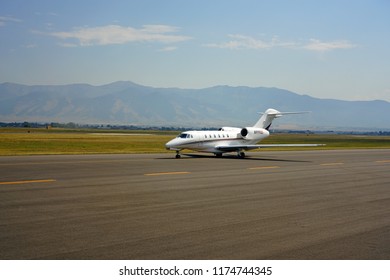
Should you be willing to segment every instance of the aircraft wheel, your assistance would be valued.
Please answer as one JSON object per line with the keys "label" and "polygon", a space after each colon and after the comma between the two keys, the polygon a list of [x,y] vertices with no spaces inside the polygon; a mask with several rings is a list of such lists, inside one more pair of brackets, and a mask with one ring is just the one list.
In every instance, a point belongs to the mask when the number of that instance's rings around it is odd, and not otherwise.
{"label": "aircraft wheel", "polygon": [[215,156],[218,157],[222,157],[222,153],[215,153]]}
{"label": "aircraft wheel", "polygon": [[244,157],[245,159],[245,153],[243,152],[239,152],[238,155],[238,157],[243,159]]}
{"label": "aircraft wheel", "polygon": [[178,152],[175,157],[176,159],[180,159],[181,157],[181,156]]}

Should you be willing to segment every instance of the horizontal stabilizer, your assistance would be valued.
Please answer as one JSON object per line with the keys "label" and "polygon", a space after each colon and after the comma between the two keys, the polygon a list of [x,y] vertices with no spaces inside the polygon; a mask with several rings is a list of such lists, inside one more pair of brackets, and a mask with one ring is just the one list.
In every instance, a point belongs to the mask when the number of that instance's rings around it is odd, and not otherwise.
{"label": "horizontal stabilizer", "polygon": [[259,112],[260,115],[264,115],[266,114],[270,116],[275,116],[276,118],[281,117],[285,115],[301,114],[312,113],[309,111],[299,111],[295,112],[269,112],[271,113],[263,112]]}
{"label": "horizontal stabilizer", "polygon": [[275,118],[277,118],[281,117],[285,115],[298,114],[310,113],[309,111],[289,112],[281,112],[277,110],[270,108],[265,111],[266,112],[260,113],[258,113],[262,115],[260,119],[258,121],[254,126],[254,127],[259,128],[263,128],[267,130],[269,130],[270,126],[271,126],[272,122]]}

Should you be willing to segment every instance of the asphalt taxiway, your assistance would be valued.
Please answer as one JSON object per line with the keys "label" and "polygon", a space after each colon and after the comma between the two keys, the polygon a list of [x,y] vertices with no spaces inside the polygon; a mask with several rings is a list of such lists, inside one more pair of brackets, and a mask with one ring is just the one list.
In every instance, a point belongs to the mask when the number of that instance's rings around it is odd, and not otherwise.
{"label": "asphalt taxiway", "polygon": [[0,259],[390,259],[390,150],[374,150],[263,151],[249,154],[247,159],[237,159],[232,156],[220,158],[204,155],[183,156],[181,160],[174,159],[174,154],[124,155],[91,155],[0,157]]}

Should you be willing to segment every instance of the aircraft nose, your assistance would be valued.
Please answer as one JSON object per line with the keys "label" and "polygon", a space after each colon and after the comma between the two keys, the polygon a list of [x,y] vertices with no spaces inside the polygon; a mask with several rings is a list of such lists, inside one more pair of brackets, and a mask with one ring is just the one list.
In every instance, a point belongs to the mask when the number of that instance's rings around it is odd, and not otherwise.
{"label": "aircraft nose", "polygon": [[174,140],[171,140],[165,144],[166,149],[169,150],[172,148],[172,141]]}
{"label": "aircraft nose", "polygon": [[165,144],[166,149],[169,150],[179,150],[180,148],[179,149],[178,144],[181,144],[176,140],[178,139],[173,139],[171,140]]}

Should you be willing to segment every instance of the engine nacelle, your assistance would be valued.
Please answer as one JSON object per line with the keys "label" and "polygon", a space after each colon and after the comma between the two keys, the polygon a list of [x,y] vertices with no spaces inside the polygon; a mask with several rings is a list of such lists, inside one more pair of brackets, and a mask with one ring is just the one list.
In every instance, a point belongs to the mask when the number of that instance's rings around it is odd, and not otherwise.
{"label": "engine nacelle", "polygon": [[252,140],[260,139],[261,138],[265,136],[264,134],[267,134],[267,131],[262,128],[246,127],[241,129],[240,134],[243,139]]}

